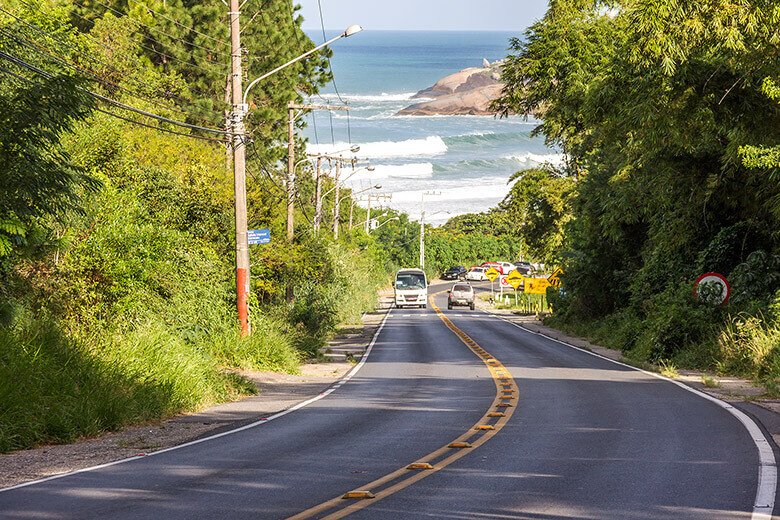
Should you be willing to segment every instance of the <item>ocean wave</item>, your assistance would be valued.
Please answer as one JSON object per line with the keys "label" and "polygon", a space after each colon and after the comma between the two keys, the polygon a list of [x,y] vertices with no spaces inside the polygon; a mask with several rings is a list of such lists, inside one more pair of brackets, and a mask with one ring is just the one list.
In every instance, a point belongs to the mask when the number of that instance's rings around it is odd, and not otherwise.
{"label": "ocean wave", "polygon": [[554,166],[563,166],[565,162],[566,158],[564,154],[557,153],[545,154],[536,154],[529,152],[521,154],[514,154],[505,156],[504,158],[514,160],[523,163],[530,163],[538,165],[545,164],[550,164]]}
{"label": "ocean wave", "polygon": [[[362,158],[383,158],[417,156],[434,156],[446,153],[448,149],[443,139],[438,136],[430,136],[423,139],[413,139],[402,141],[386,141],[363,143],[359,144],[360,150],[357,155]],[[309,144],[306,150],[310,153],[323,153],[327,154],[350,149],[351,144],[343,142],[332,144]],[[352,155],[347,152],[343,154],[346,157]]]}
{"label": "ocean wave", "polygon": [[453,136],[444,138],[445,143],[449,146],[453,147],[458,146],[482,145],[490,143],[517,142],[531,142],[531,131],[526,132],[502,132],[498,133],[492,132],[476,132]]}
{"label": "ocean wave", "polygon": [[[509,188],[506,183],[484,183],[475,185],[468,185],[460,187],[448,188],[436,190],[438,195],[426,197],[426,207],[429,203],[434,204],[437,202],[448,201],[482,200],[489,199],[500,201],[505,197],[509,190]],[[419,203],[422,193],[427,190],[417,190],[397,191],[392,194],[392,203]]]}

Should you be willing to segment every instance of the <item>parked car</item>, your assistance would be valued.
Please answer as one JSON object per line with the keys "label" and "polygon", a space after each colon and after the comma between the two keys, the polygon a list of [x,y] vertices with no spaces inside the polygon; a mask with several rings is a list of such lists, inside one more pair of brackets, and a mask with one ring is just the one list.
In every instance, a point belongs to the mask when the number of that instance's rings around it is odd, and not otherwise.
{"label": "parked car", "polygon": [[512,272],[516,268],[515,264],[508,262],[498,262],[501,266],[502,267],[501,272],[502,275],[507,275]]}
{"label": "parked car", "polygon": [[485,274],[486,268],[477,266],[474,266],[466,273],[465,278],[466,280],[475,281],[484,281],[489,279]]}
{"label": "parked car", "polygon": [[503,272],[503,267],[500,263],[494,262],[486,262],[482,264],[481,263],[481,267],[485,268],[486,271],[490,269],[492,267],[496,269],[500,274],[506,274],[504,273]]}
{"label": "parked car", "polygon": [[469,306],[471,310],[475,310],[475,293],[473,288],[470,284],[464,283],[456,283],[448,292],[448,309],[450,310],[455,306]]}
{"label": "parked car", "polygon": [[533,265],[530,262],[520,261],[514,264],[519,273],[523,275],[528,275],[533,273],[534,269]]}
{"label": "parked car", "polygon": [[444,280],[464,280],[467,272],[466,268],[463,266],[453,266],[444,273],[441,278]]}

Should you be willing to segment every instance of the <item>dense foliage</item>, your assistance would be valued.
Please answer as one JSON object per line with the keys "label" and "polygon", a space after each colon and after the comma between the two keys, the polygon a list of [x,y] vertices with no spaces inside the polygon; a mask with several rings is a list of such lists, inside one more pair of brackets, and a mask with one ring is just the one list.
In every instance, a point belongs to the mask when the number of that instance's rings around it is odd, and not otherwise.
{"label": "dense foliage", "polygon": [[[565,240],[550,240],[565,265],[565,297],[557,300],[564,322],[601,323],[612,344],[647,360],[672,359],[691,364],[739,368],[730,358],[720,332],[732,319],[739,324],[757,315],[766,327],[776,327],[771,306],[780,285],[775,264],[767,260],[778,252],[780,107],[777,86],[780,75],[780,6],[769,0],[678,2],[671,0],[629,0],[623,1],[553,0],[546,15],[529,29],[524,40],[515,39],[503,75],[508,87],[496,106],[506,113],[533,114],[544,122],[536,129],[567,155],[567,165],[559,173],[568,179],[571,191],[563,218],[553,216],[565,229]],[[715,270],[731,279],[736,297],[726,307],[714,308],[695,301],[691,285],[698,275]],[[780,372],[772,371],[760,375],[777,377]]]}
{"label": "dense foliage", "polygon": [[[286,102],[313,93],[329,79],[324,54],[285,70],[253,91],[248,187],[250,228],[271,228],[272,244],[251,246],[252,276],[251,320],[254,335],[240,338],[235,310],[233,191],[232,171],[221,136],[158,120],[152,116],[218,129],[224,128],[225,89],[230,55],[225,7],[178,0],[53,0],[42,2],[14,0],[0,18],[0,226],[0,452],[47,442],[63,442],[127,424],[154,420],[254,392],[254,387],[236,373],[237,369],[296,372],[301,361],[312,357],[340,324],[356,322],[363,311],[373,309],[377,288],[385,282],[388,257],[371,235],[344,227],[340,241],[310,232],[312,180],[301,182],[297,204],[295,244],[284,240],[286,204],[277,185],[285,173],[279,160],[286,152]],[[314,46],[300,29],[301,19],[286,1],[249,1],[244,8],[257,16],[244,17],[248,74],[257,76]],[[287,287],[295,288],[295,301],[286,301]],[[333,209],[332,197],[325,200],[325,215]],[[365,211],[355,208],[357,222],[365,218]]]}

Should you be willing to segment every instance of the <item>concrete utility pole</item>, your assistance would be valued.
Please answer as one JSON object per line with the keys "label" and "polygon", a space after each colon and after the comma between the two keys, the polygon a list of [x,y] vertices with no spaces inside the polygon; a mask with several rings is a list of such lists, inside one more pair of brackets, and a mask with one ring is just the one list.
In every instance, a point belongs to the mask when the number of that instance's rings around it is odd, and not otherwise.
{"label": "concrete utility pole", "polygon": [[[294,134],[295,110],[333,110],[350,111],[349,107],[315,105],[301,105],[290,102],[288,104],[288,166],[286,186],[287,196],[287,240],[292,243],[294,238],[294,208],[295,186],[295,147]],[[318,180],[319,178],[319,158],[318,160]],[[315,231],[319,226],[315,224]],[[317,188],[319,188],[319,179],[318,182]],[[319,157],[321,156],[309,155]]]}
{"label": "concrete utility pole", "polygon": [[425,228],[424,227],[425,212],[424,209],[424,201],[425,195],[438,195],[442,192],[436,192],[430,191],[428,192],[421,192],[421,207],[420,230],[420,269],[424,269],[425,265],[424,237]]}
{"label": "concrete utility pole", "polygon": [[322,206],[321,194],[322,188],[321,165],[322,157],[317,155],[317,160],[315,186],[315,203],[314,230],[315,234],[319,234]]}
{"label": "concrete utility pole", "polygon": [[365,233],[369,234],[370,229],[371,211],[371,200],[374,199],[378,201],[381,200],[392,200],[392,194],[373,195],[369,194],[368,196],[367,211],[367,216],[365,224]]}
{"label": "concrete utility pole", "polygon": [[334,206],[333,227],[333,231],[334,239],[338,239],[339,230],[340,210],[340,202],[339,198],[340,190],[340,186],[339,179],[341,160],[336,161],[334,180],[335,180],[335,195]]}
{"label": "concrete utility pole", "polygon": [[295,105],[291,101],[288,105],[288,167],[286,184],[287,196],[287,238],[288,242],[292,243],[294,238],[294,195],[295,177],[294,173],[295,157],[294,123],[295,121]]}
{"label": "concrete utility pole", "polygon": [[242,63],[239,20],[240,14],[239,0],[230,0],[231,45],[232,113],[231,117],[233,133],[233,160],[235,203],[236,266],[237,309],[242,335],[248,335],[250,331],[248,316],[248,297],[250,289],[249,254],[248,244],[247,221],[246,188],[246,137],[244,121],[245,107],[243,103],[242,74]]}

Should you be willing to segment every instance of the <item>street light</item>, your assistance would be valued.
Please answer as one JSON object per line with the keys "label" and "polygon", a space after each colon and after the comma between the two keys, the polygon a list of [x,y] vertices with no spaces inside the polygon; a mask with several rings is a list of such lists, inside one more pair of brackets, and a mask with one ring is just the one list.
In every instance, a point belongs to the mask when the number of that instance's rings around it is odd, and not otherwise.
{"label": "street light", "polygon": [[326,42],[303,54],[267,73],[252,81],[246,89],[243,96],[244,109],[246,110],[247,97],[251,88],[260,81],[289,66],[311,55],[319,50],[343,37],[348,37],[361,31],[364,29],[359,25],[355,24],[348,27],[345,32]]}
{"label": "street light", "polygon": [[246,131],[244,119],[248,111],[247,98],[252,87],[262,80],[307,57],[340,38],[350,36],[362,30],[359,25],[351,25],[340,35],[293,59],[256,79],[242,92],[243,67],[242,62],[243,55],[240,37],[240,0],[230,0],[229,5],[231,17],[231,68],[233,109],[231,115],[233,135],[235,211],[237,310],[241,327],[241,335],[250,334],[248,315],[248,297],[250,290],[250,270],[247,223],[246,182]]}
{"label": "street light", "polygon": [[381,227],[389,222],[393,221],[397,221],[401,219],[398,217],[393,217],[380,224],[375,228],[374,229],[369,231],[369,235],[371,231],[381,228]]}

